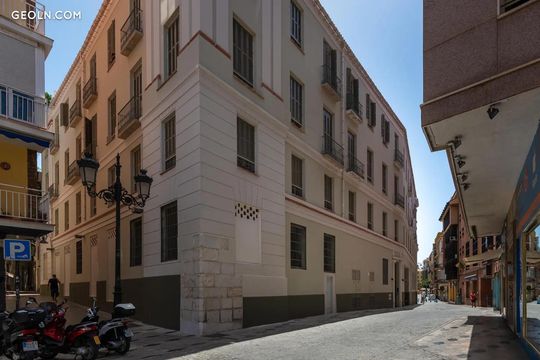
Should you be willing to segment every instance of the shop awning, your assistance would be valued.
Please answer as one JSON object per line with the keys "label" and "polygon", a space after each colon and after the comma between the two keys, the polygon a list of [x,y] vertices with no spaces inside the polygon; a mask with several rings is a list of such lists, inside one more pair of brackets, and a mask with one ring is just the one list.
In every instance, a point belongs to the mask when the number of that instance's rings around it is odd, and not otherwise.
{"label": "shop awning", "polygon": [[49,142],[46,140],[26,135],[20,134],[16,132],[0,129],[0,135],[3,135],[11,139],[14,139],[22,141],[25,143],[30,143],[28,144],[34,143],[42,147],[47,148],[49,147]]}
{"label": "shop awning", "polygon": [[503,249],[499,247],[499,249],[488,250],[488,251],[478,255],[463,258],[463,261],[464,265],[469,265],[475,263],[480,263],[485,261],[499,259],[503,253]]}

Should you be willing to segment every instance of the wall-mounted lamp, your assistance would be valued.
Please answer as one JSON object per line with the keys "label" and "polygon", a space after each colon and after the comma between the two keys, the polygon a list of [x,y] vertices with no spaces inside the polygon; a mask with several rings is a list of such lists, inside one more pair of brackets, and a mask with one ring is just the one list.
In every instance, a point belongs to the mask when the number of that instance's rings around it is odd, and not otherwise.
{"label": "wall-mounted lamp", "polygon": [[462,136],[460,135],[456,135],[454,139],[449,141],[446,145],[453,146],[455,150],[456,149],[461,145]]}
{"label": "wall-mounted lamp", "polygon": [[468,178],[468,172],[464,172],[460,173],[457,173],[457,176],[459,176],[462,183],[466,182]]}
{"label": "wall-mounted lamp", "polygon": [[463,183],[462,185],[464,190],[466,191],[470,187],[470,183]]}
{"label": "wall-mounted lamp", "polygon": [[487,111],[487,113],[489,117],[491,120],[495,118],[500,111],[497,106],[499,104],[492,104],[494,105],[490,105]]}
{"label": "wall-mounted lamp", "polygon": [[464,161],[464,157],[463,157],[460,155],[456,155],[455,158],[457,164],[459,168],[461,168],[466,165],[466,162]]}

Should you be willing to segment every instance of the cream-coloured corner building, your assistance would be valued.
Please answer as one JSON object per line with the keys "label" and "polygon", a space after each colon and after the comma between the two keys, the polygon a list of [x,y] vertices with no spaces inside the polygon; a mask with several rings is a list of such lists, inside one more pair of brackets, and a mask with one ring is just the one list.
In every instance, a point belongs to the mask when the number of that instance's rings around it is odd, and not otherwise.
{"label": "cream-coloured corner building", "polygon": [[126,207],[122,212],[122,270],[123,300],[135,303],[139,319],[194,335],[318,314],[357,309],[404,306],[416,302],[416,209],[418,205],[405,128],[370,79],[318,1],[261,0],[131,1],[105,0],[74,63],[53,100],[48,127],[56,133],[56,144],[48,157],[48,181],[61,189],[50,210],[58,231],[52,240],[52,250],[42,249],[41,282],[44,288],[51,271],[64,283],[64,293],[77,302],[87,303],[93,295],[106,310],[113,300],[114,260],[114,208],[89,198],[82,187],[74,162],[86,148],[100,161],[97,190],[111,184],[110,168],[117,152],[121,154],[123,185],[131,191],[132,177],[142,166],[154,180],[144,214],[132,214]]}

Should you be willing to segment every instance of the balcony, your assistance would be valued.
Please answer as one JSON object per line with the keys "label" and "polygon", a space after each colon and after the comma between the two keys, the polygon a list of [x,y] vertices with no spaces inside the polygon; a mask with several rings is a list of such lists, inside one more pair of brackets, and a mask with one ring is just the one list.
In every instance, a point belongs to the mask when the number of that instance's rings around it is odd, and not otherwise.
{"label": "balcony", "polygon": [[330,135],[325,134],[323,137],[322,151],[321,151],[323,155],[327,155],[332,158],[337,162],[343,166],[344,160],[344,152],[343,147],[336,142]]}
{"label": "balcony", "polygon": [[82,112],[81,101],[80,99],[76,99],[76,100],[70,108],[69,113],[69,126],[71,127],[75,127],[82,118]]}
{"label": "balcony", "polygon": [[45,128],[45,120],[44,116],[45,112],[45,107],[44,103],[37,102],[32,96],[0,84],[0,117],[3,116],[19,122],[35,126],[41,128]]}
{"label": "balcony", "polygon": [[142,20],[142,11],[138,8],[134,8],[123,25],[121,29],[121,52],[124,56],[128,56],[135,47],[143,35]]}
{"label": "balcony", "polygon": [[84,86],[83,91],[83,107],[88,108],[93,102],[97,97],[97,78],[93,75],[86,83]]}
{"label": "balcony", "polygon": [[394,200],[394,204],[402,208],[404,208],[405,201],[404,200],[404,196],[396,192],[395,195]]}
{"label": "balcony", "polygon": [[[45,9],[44,5],[35,1],[25,0],[2,0],[0,3],[0,16],[2,16],[41,35],[45,35],[45,23],[44,18]],[[15,19],[11,14],[15,11],[31,11],[36,13],[36,19],[22,19],[21,15],[19,19]]]}
{"label": "balcony", "polygon": [[140,119],[142,110],[141,105],[142,100],[141,96],[133,96],[128,102],[120,111],[118,114],[118,137],[122,139],[126,139],[132,132],[140,126]]}
{"label": "balcony", "polygon": [[353,96],[355,95],[350,93],[346,95],[346,114],[351,120],[355,120],[361,122],[362,120],[362,105],[359,101],[357,96]]}
{"label": "balcony", "polygon": [[58,192],[59,188],[58,184],[53,184],[49,186],[48,191],[49,200],[52,201],[53,201],[58,198],[59,194]]}
{"label": "balcony", "polygon": [[59,134],[55,133],[54,136],[53,141],[51,141],[49,151],[51,155],[54,155],[58,150],[60,146],[60,143]]}
{"label": "balcony", "polygon": [[74,185],[80,178],[80,174],[79,169],[77,163],[77,161],[73,161],[69,166],[67,172],[65,182],[66,185]]}
{"label": "balcony", "polygon": [[341,97],[341,90],[342,86],[341,82],[341,78],[338,77],[336,70],[329,65],[326,64],[322,66],[322,78],[321,83],[324,89],[332,96],[338,101]]}
{"label": "balcony", "polygon": [[21,220],[26,220],[43,222],[47,222],[47,212],[42,210],[41,204],[42,200],[41,190],[27,188],[0,183],[0,217]]}
{"label": "balcony", "polygon": [[398,167],[403,168],[404,166],[404,156],[402,152],[398,149],[395,149],[394,156],[394,162]]}
{"label": "balcony", "polygon": [[347,170],[348,172],[352,172],[354,173],[363,179],[364,177],[364,164],[357,159],[356,157],[352,156],[349,155],[348,160],[347,166]]}

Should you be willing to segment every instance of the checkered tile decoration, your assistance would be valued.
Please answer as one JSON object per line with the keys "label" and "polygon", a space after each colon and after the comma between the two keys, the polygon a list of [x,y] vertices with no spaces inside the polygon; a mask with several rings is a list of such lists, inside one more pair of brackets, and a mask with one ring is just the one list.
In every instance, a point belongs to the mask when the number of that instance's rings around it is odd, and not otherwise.
{"label": "checkered tile decoration", "polygon": [[91,247],[97,246],[98,240],[98,239],[97,235],[94,235],[90,237]]}
{"label": "checkered tile decoration", "polygon": [[252,206],[240,203],[236,203],[235,206],[235,216],[238,217],[245,219],[250,220],[256,221],[259,217],[259,209],[256,208]]}

